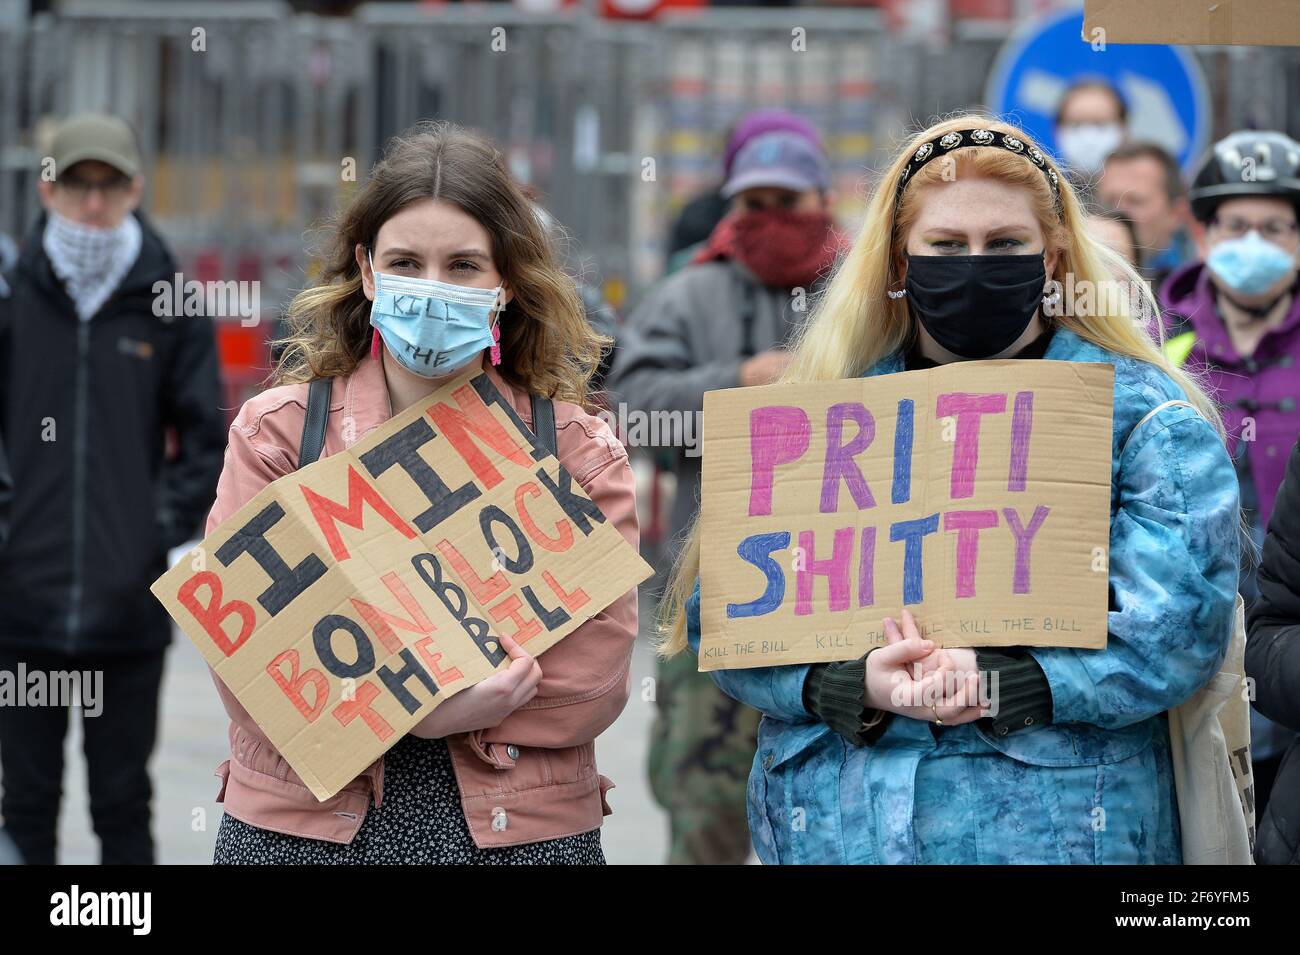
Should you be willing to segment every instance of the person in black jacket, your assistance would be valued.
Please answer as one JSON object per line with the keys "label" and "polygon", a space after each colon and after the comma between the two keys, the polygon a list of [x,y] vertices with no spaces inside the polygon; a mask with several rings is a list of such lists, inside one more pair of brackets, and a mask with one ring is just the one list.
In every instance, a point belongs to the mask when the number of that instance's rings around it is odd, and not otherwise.
{"label": "person in black jacket", "polygon": [[[167,550],[195,537],[215,494],[225,443],[214,328],[208,317],[161,317],[156,306],[175,280],[177,266],[160,238],[136,211],[143,184],[134,136],[121,119],[87,114],[62,123],[52,142],[53,180],[39,182],[45,213],[28,235],[0,302],[0,433],[8,453],[14,488],[9,539],[0,549],[0,669],[22,677],[79,673],[91,816],[104,863],[151,863],[154,855],[150,824],[151,783],[145,766],[154,745],[163,661],[171,633],[169,617],[148,587],[164,569]],[[53,863],[69,702],[50,693],[41,704],[0,706],[0,762],[4,826],[28,863]]]}
{"label": "person in black jacket", "polygon": [[[1245,656],[1246,674],[1254,683],[1256,709],[1270,720],[1300,734],[1300,443],[1293,449],[1268,527],[1258,574],[1259,597],[1249,612],[1249,634]],[[1255,858],[1258,864],[1300,864],[1300,741],[1293,741],[1278,764],[1268,804],[1257,826]]]}

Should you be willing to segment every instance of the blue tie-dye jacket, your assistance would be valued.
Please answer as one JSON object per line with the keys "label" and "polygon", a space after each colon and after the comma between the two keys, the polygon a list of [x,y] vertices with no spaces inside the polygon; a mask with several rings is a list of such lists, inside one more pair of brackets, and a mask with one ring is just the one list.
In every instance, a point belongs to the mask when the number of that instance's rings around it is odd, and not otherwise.
{"label": "blue tie-dye jacket", "polygon": [[[1180,843],[1165,713],[1208,682],[1223,661],[1234,609],[1238,566],[1238,487],[1230,458],[1212,427],[1189,407],[1166,408],[1133,432],[1139,421],[1160,403],[1186,397],[1174,382],[1153,365],[1110,353],[1066,330],[1058,330],[1044,358],[1115,365],[1112,461],[1109,640],[1106,649],[1032,648],[1051,686],[1053,722],[994,739],[975,722],[933,733],[930,723],[895,716],[875,746],[855,747],[816,719],[802,705],[807,664],[710,672],[721,690],[764,713],[748,789],[749,824],[756,849],[763,863],[1180,863]],[[699,583],[687,607],[689,646],[699,648]],[[903,355],[895,353],[867,372],[870,376],[903,370]]]}

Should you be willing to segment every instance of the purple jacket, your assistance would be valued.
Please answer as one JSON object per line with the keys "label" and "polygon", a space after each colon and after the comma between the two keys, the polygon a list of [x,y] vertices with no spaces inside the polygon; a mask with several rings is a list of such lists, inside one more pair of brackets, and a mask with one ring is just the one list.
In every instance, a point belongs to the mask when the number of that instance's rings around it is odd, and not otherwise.
{"label": "purple jacket", "polygon": [[1216,307],[1215,296],[1205,264],[1197,261],[1174,272],[1162,287],[1160,298],[1165,311],[1167,341],[1188,331],[1195,332],[1195,344],[1187,358],[1189,370],[1206,367],[1209,386],[1222,408],[1232,453],[1236,457],[1247,418],[1254,418],[1254,440],[1247,442],[1250,469],[1258,497],[1259,525],[1266,527],[1288,458],[1300,432],[1300,299],[1298,294],[1283,324],[1263,337],[1252,356],[1244,359],[1238,355]]}

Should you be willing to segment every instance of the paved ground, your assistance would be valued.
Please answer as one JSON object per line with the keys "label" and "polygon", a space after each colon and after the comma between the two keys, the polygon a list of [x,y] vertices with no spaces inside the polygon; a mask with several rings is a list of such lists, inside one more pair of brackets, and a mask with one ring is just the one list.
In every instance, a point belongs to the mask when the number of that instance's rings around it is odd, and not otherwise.
{"label": "paved ground", "polygon": [[[212,772],[227,755],[226,718],[201,655],[185,637],[178,636],[169,652],[164,682],[160,740],[152,766],[155,783],[154,824],[160,863],[209,863],[221,809],[213,800],[219,784]],[[666,817],[651,799],[644,767],[654,703],[642,700],[643,681],[654,674],[654,660],[648,645],[642,638],[633,656],[633,693],[624,714],[596,743],[599,770],[618,784],[608,797],[615,813],[604,821],[602,840],[609,863],[660,863],[666,854]],[[60,861],[67,863],[97,863],[99,846],[90,829],[79,721],[75,720],[66,747],[68,767],[65,779],[65,799],[60,821]]]}

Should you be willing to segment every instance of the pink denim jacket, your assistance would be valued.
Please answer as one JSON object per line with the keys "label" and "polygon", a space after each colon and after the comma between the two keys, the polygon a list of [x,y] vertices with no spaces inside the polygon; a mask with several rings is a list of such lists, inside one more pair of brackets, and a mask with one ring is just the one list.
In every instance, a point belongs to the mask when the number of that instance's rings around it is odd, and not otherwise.
{"label": "pink denim jacket", "polygon": [[[468,828],[479,848],[516,845],[582,833],[599,827],[610,809],[604,795],[614,784],[596,771],[594,739],[620,715],[630,694],[630,659],[637,629],[637,596],[634,588],[539,657],[543,675],[537,695],[496,727],[447,738]],[[319,803],[219,678],[213,677],[230,718],[231,757],[216,770],[223,783],[217,799],[234,818],[264,829],[339,843],[353,840],[371,804],[383,803],[383,757],[335,796]],[[296,470],[308,386],[301,384],[272,388],[246,402],[231,427],[224,467],[207,524],[208,533],[273,480]],[[560,462],[634,548],[639,542],[634,480],[625,449],[605,423],[569,402],[554,402]],[[381,363],[367,356],[349,376],[335,380],[327,435],[322,456],[343,450],[389,420],[391,411]],[[507,383],[486,361],[483,369],[527,424],[532,424],[529,394]]]}

